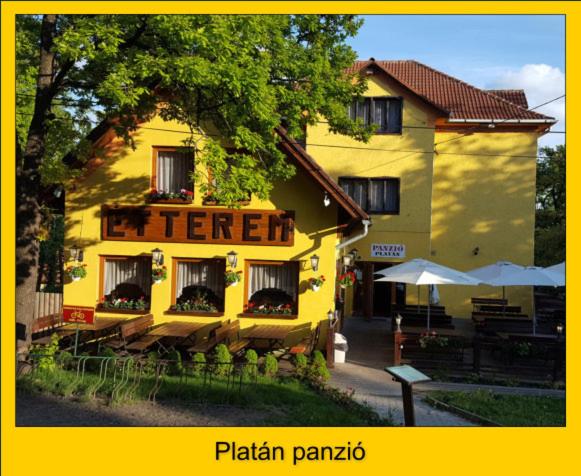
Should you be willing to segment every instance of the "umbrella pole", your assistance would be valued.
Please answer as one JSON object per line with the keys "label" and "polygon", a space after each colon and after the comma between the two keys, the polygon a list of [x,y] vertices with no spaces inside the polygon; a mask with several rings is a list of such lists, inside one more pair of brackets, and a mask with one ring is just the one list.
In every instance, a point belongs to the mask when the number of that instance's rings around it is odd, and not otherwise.
{"label": "umbrella pole", "polygon": [[534,286],[532,286],[533,294],[532,308],[533,316],[533,335],[536,335],[536,315],[535,296],[535,291]]}
{"label": "umbrella pole", "polygon": [[428,285],[428,299],[427,318],[427,329],[430,330],[430,312],[431,300],[432,290],[431,285]]}
{"label": "umbrella pole", "polygon": [[417,285],[417,294],[418,292],[417,301],[417,312],[419,315],[420,311],[420,287],[421,286]]}

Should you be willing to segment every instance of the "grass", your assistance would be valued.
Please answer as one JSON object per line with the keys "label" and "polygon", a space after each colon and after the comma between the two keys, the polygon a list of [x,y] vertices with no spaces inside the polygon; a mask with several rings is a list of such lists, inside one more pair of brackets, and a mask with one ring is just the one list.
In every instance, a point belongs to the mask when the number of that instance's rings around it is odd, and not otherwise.
{"label": "grass", "polygon": [[429,396],[444,403],[457,407],[504,426],[565,426],[565,398],[538,396],[524,396],[497,394],[486,390],[479,390],[472,392],[440,391],[428,392]]}
{"label": "grass", "polygon": [[[356,402],[341,392],[321,386],[314,386],[293,378],[278,378],[274,379],[258,376],[256,381],[244,381],[241,389],[236,385],[230,387],[224,377],[214,377],[211,382],[204,382],[203,378],[188,376],[187,380],[176,376],[164,376],[162,384],[156,396],[156,400],[211,404],[226,404],[246,408],[263,409],[268,417],[259,424],[271,426],[388,426],[392,424],[389,420],[380,418],[373,410]],[[131,379],[127,385],[121,388],[109,377],[101,386],[98,375],[87,372],[82,381],[76,377],[76,372],[57,368],[51,371],[41,371],[19,378],[18,383],[19,390],[37,393],[46,393],[66,397],[74,397],[80,400],[87,400],[95,396],[106,398],[111,404],[131,400],[146,400],[155,383],[153,376],[146,376],[137,382]]]}

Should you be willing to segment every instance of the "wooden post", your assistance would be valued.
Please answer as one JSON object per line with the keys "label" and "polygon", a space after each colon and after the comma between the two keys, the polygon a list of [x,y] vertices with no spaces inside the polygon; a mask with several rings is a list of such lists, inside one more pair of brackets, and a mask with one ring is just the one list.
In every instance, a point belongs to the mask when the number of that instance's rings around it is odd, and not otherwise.
{"label": "wooden post", "polygon": [[334,368],[334,344],[335,326],[338,321],[336,317],[335,319],[328,321],[328,327],[326,347],[327,361],[327,368]]}
{"label": "wooden post", "polygon": [[394,359],[393,365],[400,365],[401,363],[401,357],[402,351],[401,353],[402,339],[402,334],[401,330],[397,330],[393,332],[394,339],[394,343],[393,341],[394,348],[393,361]]}
{"label": "wooden post", "polygon": [[415,417],[413,397],[412,384],[401,381],[402,389],[403,404],[404,414],[404,418],[405,426],[415,426]]}

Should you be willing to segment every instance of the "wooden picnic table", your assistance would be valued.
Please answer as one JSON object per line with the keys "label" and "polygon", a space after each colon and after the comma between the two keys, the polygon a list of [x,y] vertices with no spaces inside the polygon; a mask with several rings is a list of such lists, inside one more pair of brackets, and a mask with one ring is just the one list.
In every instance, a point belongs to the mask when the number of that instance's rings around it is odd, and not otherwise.
{"label": "wooden picnic table", "polygon": [[96,318],[93,324],[91,324],[79,323],[81,324],[69,323],[62,327],[67,330],[69,329],[76,330],[78,325],[79,331],[87,331],[100,332],[109,330],[118,326],[122,324],[127,319],[123,318],[110,318],[103,317],[99,318]]}
{"label": "wooden picnic table", "polygon": [[277,343],[281,345],[292,330],[296,328],[296,326],[284,325],[263,325],[256,325],[249,329],[244,333],[244,337],[251,340],[260,340],[267,341],[269,348],[273,348]]}
{"label": "wooden picnic table", "polygon": [[545,341],[547,340],[552,341],[556,341],[558,338],[558,336],[554,334],[541,334],[537,333],[535,334],[531,333],[507,332],[497,332],[497,335],[501,338],[507,340],[515,339],[516,340],[534,340]]}
{"label": "wooden picnic table", "polygon": [[171,322],[164,323],[148,332],[148,335],[159,336],[165,338],[172,338],[176,339],[176,345],[195,345],[195,336],[196,332],[207,325],[207,323],[173,321]]}

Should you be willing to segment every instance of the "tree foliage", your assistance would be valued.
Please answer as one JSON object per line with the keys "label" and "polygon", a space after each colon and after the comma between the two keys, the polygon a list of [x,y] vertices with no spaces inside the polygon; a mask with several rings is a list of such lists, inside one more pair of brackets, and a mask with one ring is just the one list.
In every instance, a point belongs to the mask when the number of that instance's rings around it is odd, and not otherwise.
{"label": "tree foliage", "polygon": [[559,145],[555,148],[547,147],[541,149],[542,158],[538,160],[537,166],[536,219],[536,227],[535,264],[542,266],[549,266],[565,260],[566,186],[566,150],[564,145]]}
{"label": "tree foliage", "polygon": [[[54,89],[50,116],[47,121],[47,148],[42,164],[43,181],[64,181],[70,172],[60,161],[68,151],[76,149],[74,156],[81,163],[87,152],[87,144],[80,139],[88,133],[89,121],[108,121],[122,137],[131,143],[131,133],[139,127],[139,121],[157,112],[166,120],[176,120],[188,126],[191,133],[183,142],[196,150],[196,178],[202,189],[223,203],[231,205],[253,193],[263,200],[268,197],[274,181],[291,178],[293,170],[278,149],[274,128],[283,124],[293,137],[301,137],[306,126],[324,117],[332,130],[364,140],[369,138],[371,128],[350,120],[345,113],[345,106],[365,88],[362,81],[354,81],[343,72],[355,60],[355,54],[344,41],[356,33],[361,21],[349,15],[59,15],[52,49],[55,54]],[[19,112],[25,113],[32,107],[41,17],[23,16],[18,18],[19,94]],[[26,115],[19,122],[20,143],[25,144]],[[212,169],[213,183],[205,181],[207,169]]]}

